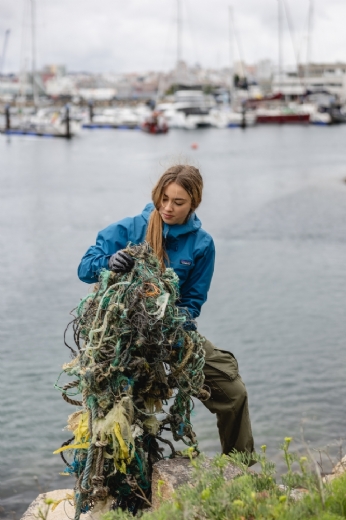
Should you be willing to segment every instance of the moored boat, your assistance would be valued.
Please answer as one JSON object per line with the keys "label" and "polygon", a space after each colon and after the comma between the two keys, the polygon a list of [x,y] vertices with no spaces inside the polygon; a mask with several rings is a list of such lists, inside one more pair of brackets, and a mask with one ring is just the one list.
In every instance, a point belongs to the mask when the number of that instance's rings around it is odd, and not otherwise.
{"label": "moored boat", "polygon": [[274,108],[267,108],[261,107],[256,110],[257,122],[259,124],[294,124],[298,123],[309,124],[310,120],[310,114],[301,111],[291,110],[284,107]]}
{"label": "moored boat", "polygon": [[3,132],[9,135],[26,135],[48,137],[57,137],[70,138],[80,133],[81,127],[81,121],[71,113],[70,107],[64,109],[50,108],[40,108],[33,114],[25,114],[11,119],[9,108],[6,117],[6,123]]}
{"label": "moored boat", "polygon": [[167,123],[165,119],[161,113],[154,111],[149,117],[145,119],[141,126],[141,130],[147,133],[154,134],[163,134],[168,132],[169,128]]}
{"label": "moored boat", "polygon": [[217,105],[213,97],[204,94],[202,90],[195,90],[183,89],[175,92],[173,103],[165,103],[159,104],[157,108],[162,111],[170,127],[189,129],[193,129],[212,126],[212,123],[210,113],[211,109]]}

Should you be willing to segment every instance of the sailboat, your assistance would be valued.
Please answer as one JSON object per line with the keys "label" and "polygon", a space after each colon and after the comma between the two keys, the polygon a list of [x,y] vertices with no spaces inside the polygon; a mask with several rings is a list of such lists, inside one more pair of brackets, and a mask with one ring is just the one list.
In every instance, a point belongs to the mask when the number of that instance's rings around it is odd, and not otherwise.
{"label": "sailboat", "polygon": [[233,8],[229,5],[229,58],[230,62],[229,65],[230,69],[229,80],[229,106],[223,106],[211,111],[212,126],[219,128],[248,127],[256,124],[256,113],[252,110],[247,110],[246,102],[247,96],[245,99],[236,101],[236,93],[234,89],[233,78],[233,42],[236,40],[241,62],[243,62],[240,50],[240,44],[236,34],[233,13]]}
{"label": "sailboat", "polygon": [[204,94],[203,89],[191,88],[184,87],[186,88],[181,88],[175,92],[173,102],[158,104],[157,109],[162,112],[167,122],[169,127],[181,128],[189,130],[199,128],[212,126],[211,109],[215,107],[216,103],[212,96]]}
{"label": "sailboat", "polygon": [[[272,98],[263,98],[259,100],[250,100],[247,102],[256,107],[257,123],[262,124],[330,124],[330,119],[327,115],[320,112],[317,106],[310,103],[294,102],[286,102],[285,97],[282,93],[280,88],[282,80],[282,2],[285,7],[286,17],[290,28],[287,8],[284,0],[278,0],[278,45],[279,53],[278,66],[278,75],[279,91]],[[312,10],[312,0],[310,0],[308,26],[309,24],[309,34],[308,41],[310,41]],[[309,64],[310,54],[309,50],[310,44],[308,43],[308,55],[307,59]],[[296,56],[298,66],[298,60]]]}
{"label": "sailboat", "polygon": [[184,70],[184,63],[182,59],[182,25],[181,0],[177,0],[177,46],[176,75],[175,82],[177,86],[173,96],[173,101],[160,103],[157,104],[156,109],[163,116],[169,127],[180,128],[188,130],[205,127],[213,126],[211,115],[211,110],[216,107],[215,99],[210,95],[204,93],[202,87],[198,85],[192,85]]}
{"label": "sailboat", "polygon": [[51,107],[47,108],[39,107],[38,87],[36,69],[36,49],[35,16],[36,12],[35,0],[29,0],[31,7],[31,56],[32,68],[31,72],[32,80],[32,94],[34,106],[34,114],[27,114],[18,119],[11,126],[11,121],[10,112],[8,112],[6,126],[2,131],[7,134],[18,135],[29,135],[49,137],[57,137],[70,138],[80,132],[81,128],[81,123],[78,118],[74,117],[68,105],[62,109],[54,108]]}

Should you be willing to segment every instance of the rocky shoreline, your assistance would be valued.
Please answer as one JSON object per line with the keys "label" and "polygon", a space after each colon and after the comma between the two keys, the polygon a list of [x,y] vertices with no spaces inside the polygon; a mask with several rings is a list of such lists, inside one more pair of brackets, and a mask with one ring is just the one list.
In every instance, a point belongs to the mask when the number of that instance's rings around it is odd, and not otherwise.
{"label": "rocky shoreline", "polygon": [[[179,458],[162,460],[155,464],[152,477],[152,487],[153,491],[152,504],[152,510],[158,509],[161,503],[170,500],[178,487],[189,482],[191,478],[193,467],[190,462],[190,459],[177,457]],[[46,520],[63,520],[74,517],[75,511],[72,498],[74,493],[73,489],[62,489],[41,494],[32,502],[20,520],[36,520],[43,517]],[[93,510],[83,515],[83,520],[99,520],[101,516],[109,511],[113,499],[109,498],[103,502],[99,502]],[[346,454],[339,463],[333,468],[332,473],[323,477],[325,484],[329,482],[345,473],[346,469]],[[225,480],[231,480],[238,476],[241,472],[236,466],[230,464],[225,469],[224,476]],[[306,492],[306,490],[292,490],[292,498],[299,500]],[[210,466],[212,459],[206,458],[204,464],[206,471]],[[51,501],[51,505],[47,503]]]}

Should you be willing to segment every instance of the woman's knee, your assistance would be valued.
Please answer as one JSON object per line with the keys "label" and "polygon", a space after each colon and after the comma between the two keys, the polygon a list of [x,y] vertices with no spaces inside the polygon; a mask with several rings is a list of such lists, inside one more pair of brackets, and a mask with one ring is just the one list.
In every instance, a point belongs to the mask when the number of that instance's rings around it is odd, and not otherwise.
{"label": "woman's knee", "polygon": [[242,406],[248,399],[248,395],[247,390],[239,374],[235,380],[226,385],[225,392],[229,398],[230,403],[237,408]]}
{"label": "woman's knee", "polygon": [[217,408],[218,410],[229,411],[241,408],[247,401],[248,397],[246,388],[239,375],[235,380],[231,381],[229,379],[220,377],[215,380],[207,380],[205,384],[209,387],[211,394],[210,399],[205,403],[208,408]]}

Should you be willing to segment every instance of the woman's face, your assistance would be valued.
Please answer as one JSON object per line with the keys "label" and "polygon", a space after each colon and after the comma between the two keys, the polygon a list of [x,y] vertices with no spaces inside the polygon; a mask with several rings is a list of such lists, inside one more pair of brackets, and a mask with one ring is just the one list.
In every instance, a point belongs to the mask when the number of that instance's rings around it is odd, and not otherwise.
{"label": "woman's face", "polygon": [[174,182],[173,182],[164,188],[163,195],[159,212],[164,222],[171,225],[184,223],[191,209],[191,198],[187,192],[181,186]]}

